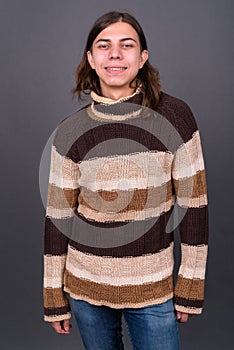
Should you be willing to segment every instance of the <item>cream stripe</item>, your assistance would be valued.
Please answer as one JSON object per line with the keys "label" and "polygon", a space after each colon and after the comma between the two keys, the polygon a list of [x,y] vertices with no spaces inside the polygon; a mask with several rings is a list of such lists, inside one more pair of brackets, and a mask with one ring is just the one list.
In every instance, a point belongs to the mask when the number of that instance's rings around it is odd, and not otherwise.
{"label": "cream stripe", "polygon": [[87,112],[90,117],[99,120],[99,119],[104,120],[124,120],[136,117],[140,115],[143,109],[144,108],[139,108],[139,109],[130,113],[126,113],[122,115],[121,115],[110,113],[114,111],[109,110],[109,113],[105,113],[107,114],[101,112],[96,109],[95,108],[95,107],[93,103],[87,108]]}
{"label": "cream stripe", "polygon": [[78,188],[78,178],[79,164],[75,163],[70,159],[64,157],[58,153],[54,145],[52,146],[51,155],[50,174],[49,178],[49,182],[50,184],[54,184],[59,187],[62,188],[67,188],[74,189]]}
{"label": "cream stripe", "polygon": [[127,258],[116,258],[95,256],[90,254],[85,254],[76,250],[68,245],[68,251],[66,269],[76,277],[85,279],[94,282],[116,286],[131,285],[141,285],[144,283],[150,283],[159,281],[172,275],[173,271],[173,243],[171,243],[170,247],[158,253],[144,256]]}
{"label": "cream stripe", "polygon": [[207,194],[203,195],[198,198],[181,198],[177,197],[177,201],[179,206],[184,207],[188,207],[199,208],[199,207],[207,205],[208,203]]}
{"label": "cream stripe", "polygon": [[65,255],[61,256],[53,256],[45,255],[44,258],[44,288],[50,288],[48,287],[55,288],[59,288],[61,287],[63,283],[64,273],[65,264],[66,260],[66,256]]}
{"label": "cream stripe", "polygon": [[196,278],[203,279],[205,278],[206,264],[207,259],[208,247],[207,245],[197,246],[190,246],[183,244],[181,244],[181,254],[182,252],[181,265],[178,274],[185,278],[192,279]]}
{"label": "cream stripe", "polygon": [[185,177],[189,177],[195,175],[197,171],[204,170],[204,162],[199,131],[196,131],[193,135],[192,139],[187,142],[180,147],[176,152],[174,161],[172,167],[172,174],[175,179],[180,179]]}
{"label": "cream stripe", "polygon": [[48,316],[44,315],[44,320],[48,322],[63,321],[61,320],[70,319],[71,317],[71,313],[69,312],[63,315]]}
{"label": "cream stripe", "polygon": [[146,219],[149,218],[160,216],[163,212],[168,212],[171,208],[175,201],[174,195],[173,198],[165,203],[162,203],[159,207],[155,208],[150,208],[139,211],[134,211],[130,210],[126,212],[122,213],[113,213],[97,212],[83,205],[79,204],[78,208],[77,209],[79,214],[80,214],[86,218],[89,219],[99,222],[114,221],[120,221],[137,220],[141,221]]}
{"label": "cream stripe", "polygon": [[74,210],[76,210],[76,208],[70,208],[58,209],[48,206],[46,209],[46,214],[47,216],[55,219],[59,219],[70,218],[74,216]]}
{"label": "cream stripe", "polygon": [[103,157],[93,158],[86,161],[82,161],[79,165],[81,175],[79,181],[80,186],[84,186],[94,191],[101,190],[113,190],[117,189],[122,190],[139,188],[140,189],[155,186],[159,186],[171,180],[171,167],[173,156],[170,152],[138,152],[133,154],[123,155],[119,155],[108,157]]}
{"label": "cream stripe", "polygon": [[180,305],[175,304],[175,308],[176,310],[184,313],[195,314],[201,314],[202,312],[202,308],[189,307],[185,307]]}

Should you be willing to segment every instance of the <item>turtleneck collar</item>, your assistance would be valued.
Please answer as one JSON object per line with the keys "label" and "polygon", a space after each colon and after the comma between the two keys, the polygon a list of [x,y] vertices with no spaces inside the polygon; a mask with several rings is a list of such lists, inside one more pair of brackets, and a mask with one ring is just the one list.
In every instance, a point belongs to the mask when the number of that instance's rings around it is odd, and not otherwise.
{"label": "turtleneck collar", "polygon": [[115,100],[106,97],[100,96],[93,91],[90,94],[93,100],[93,101],[87,110],[89,116],[93,119],[100,121],[109,121],[107,122],[121,121],[134,118],[139,117],[141,113],[142,107],[143,93],[139,87],[134,93],[128,96]]}
{"label": "turtleneck collar", "polygon": [[139,94],[140,94],[141,90],[141,89],[139,86],[134,93],[125,97],[122,97],[117,100],[114,100],[110,98],[104,97],[99,95],[93,91],[91,91],[90,95],[94,102],[102,104],[107,105],[111,105],[119,103],[126,101],[127,102],[132,102],[133,98]]}
{"label": "turtleneck collar", "polygon": [[139,87],[134,93],[128,96],[115,100],[101,96],[100,96],[93,91],[90,94],[93,101],[87,110],[88,115],[94,120],[111,122],[117,121],[121,121],[138,117],[141,113],[142,107],[143,93]]}

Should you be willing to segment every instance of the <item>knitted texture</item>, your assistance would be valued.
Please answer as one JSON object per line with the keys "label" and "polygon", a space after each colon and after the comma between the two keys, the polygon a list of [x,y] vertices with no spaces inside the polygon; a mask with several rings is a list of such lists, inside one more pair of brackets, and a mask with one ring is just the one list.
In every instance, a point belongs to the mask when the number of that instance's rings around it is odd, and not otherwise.
{"label": "knitted texture", "polygon": [[[66,118],[58,127],[51,151],[51,161],[46,212],[44,244],[44,295],[45,321],[61,320],[71,318],[71,313],[67,293],[74,298],[84,300],[95,305],[104,305],[115,308],[137,308],[162,303],[173,297],[176,310],[193,314],[200,314],[203,308],[208,239],[208,207],[206,179],[200,136],[196,121],[188,105],[181,100],[161,91],[158,109],[148,113],[142,106],[142,92],[138,92],[116,103],[92,93],[93,103],[86,108]],[[178,213],[184,213],[179,224],[181,247],[181,259],[177,281],[173,282],[174,254],[174,232],[166,229],[177,200]],[[85,227],[94,230],[92,244],[87,244]],[[101,232],[104,228],[108,232],[104,240]],[[175,142],[174,131],[180,136]],[[84,226],[76,224],[78,219]],[[111,229],[117,230],[113,236]],[[163,125],[172,126],[165,129]]]}

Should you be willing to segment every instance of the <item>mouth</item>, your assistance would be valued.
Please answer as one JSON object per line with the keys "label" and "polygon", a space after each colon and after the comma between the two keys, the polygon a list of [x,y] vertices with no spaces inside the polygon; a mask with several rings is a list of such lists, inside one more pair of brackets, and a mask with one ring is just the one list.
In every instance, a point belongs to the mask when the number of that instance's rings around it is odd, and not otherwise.
{"label": "mouth", "polygon": [[126,70],[128,68],[126,67],[105,67],[105,70],[109,72],[122,72]]}

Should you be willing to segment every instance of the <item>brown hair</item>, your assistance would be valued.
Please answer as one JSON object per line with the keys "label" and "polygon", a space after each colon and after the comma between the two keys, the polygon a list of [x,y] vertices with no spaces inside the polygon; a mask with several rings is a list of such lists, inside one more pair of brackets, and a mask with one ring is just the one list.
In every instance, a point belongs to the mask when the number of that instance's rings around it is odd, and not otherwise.
{"label": "brown hair", "polygon": [[[129,13],[113,11],[114,12],[109,12],[98,18],[91,29],[87,39],[86,45],[84,51],[83,56],[76,70],[75,75],[76,87],[72,90],[73,96],[77,93],[79,99],[82,92],[88,94],[91,90],[95,91],[99,95],[101,95],[101,90],[99,78],[95,70],[92,69],[87,58],[87,51],[92,51],[92,44],[100,32],[110,25],[117,22],[124,22],[130,24],[136,31],[139,37],[141,51],[147,50],[147,45],[145,36],[142,28],[136,19],[131,15]],[[136,88],[140,86],[143,93],[143,105],[153,109],[157,106],[159,99],[159,95],[161,86],[159,78],[159,71],[151,65],[147,59],[144,65],[139,71],[135,79],[130,84],[130,88],[135,81]]]}

